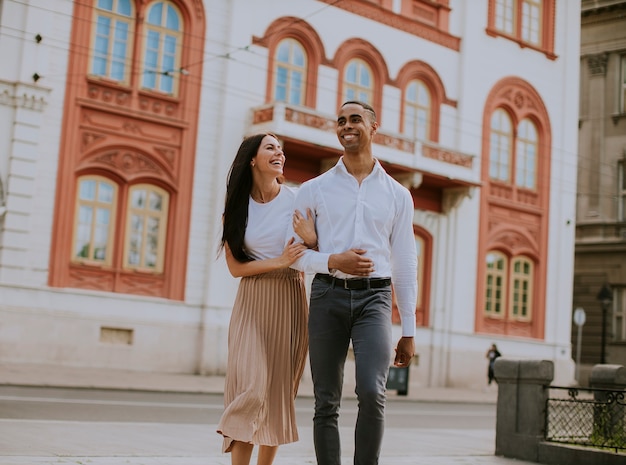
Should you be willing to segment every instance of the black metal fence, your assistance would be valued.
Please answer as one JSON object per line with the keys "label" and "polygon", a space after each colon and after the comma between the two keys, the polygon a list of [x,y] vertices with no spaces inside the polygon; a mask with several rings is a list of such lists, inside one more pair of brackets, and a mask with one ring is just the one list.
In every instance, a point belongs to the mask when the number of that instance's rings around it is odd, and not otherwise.
{"label": "black metal fence", "polygon": [[549,392],[546,408],[545,440],[547,441],[600,448],[619,450],[626,450],[626,411],[625,392],[607,389],[591,388],[577,388],[548,386]]}

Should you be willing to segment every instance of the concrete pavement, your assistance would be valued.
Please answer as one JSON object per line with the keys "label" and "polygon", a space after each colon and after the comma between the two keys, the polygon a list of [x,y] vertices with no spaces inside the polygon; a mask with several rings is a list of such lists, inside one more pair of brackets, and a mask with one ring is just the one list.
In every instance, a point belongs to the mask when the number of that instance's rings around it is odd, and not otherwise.
{"label": "concrete pavement", "polygon": [[[4,419],[0,421],[0,465],[115,465],[230,465],[230,455],[221,453],[221,439],[215,432],[215,425],[208,425],[82,421],[59,421]],[[487,430],[408,428],[386,428],[380,465],[524,465],[524,462],[494,456],[495,426]],[[44,365],[0,364],[0,385],[68,387],[209,393],[222,393],[224,377],[134,372]],[[389,402],[427,401],[432,402],[478,402],[495,403],[497,396],[496,388],[488,391],[466,389],[430,388],[419,386],[418,380],[409,378],[408,396],[398,396],[393,390],[389,394]],[[315,461],[311,425],[299,425],[300,441],[280,448],[274,465],[314,465]],[[342,465],[352,464],[352,428],[342,428]],[[299,396],[312,396],[311,379],[305,374]],[[354,397],[349,366],[344,391],[347,397]]]}

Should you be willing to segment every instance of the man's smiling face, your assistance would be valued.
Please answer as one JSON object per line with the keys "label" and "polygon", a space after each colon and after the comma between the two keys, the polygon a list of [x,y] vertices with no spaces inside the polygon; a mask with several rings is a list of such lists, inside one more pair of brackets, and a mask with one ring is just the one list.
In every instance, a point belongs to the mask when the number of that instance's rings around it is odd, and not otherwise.
{"label": "man's smiling face", "polygon": [[368,111],[358,104],[350,103],[341,107],[338,114],[336,132],[339,140],[341,144],[347,152],[356,151],[369,145],[376,131],[377,123],[372,121],[372,118]]}

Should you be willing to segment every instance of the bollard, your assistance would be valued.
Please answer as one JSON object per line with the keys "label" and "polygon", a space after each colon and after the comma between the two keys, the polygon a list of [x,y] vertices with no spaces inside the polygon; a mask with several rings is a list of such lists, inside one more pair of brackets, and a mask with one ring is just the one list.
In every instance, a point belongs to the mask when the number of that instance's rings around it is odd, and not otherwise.
{"label": "bollard", "polygon": [[496,380],[498,384],[498,392],[496,426],[496,455],[529,461],[538,462],[538,447],[544,436],[544,430],[545,421],[544,414],[548,393],[547,389],[554,377],[554,366],[552,361],[516,360],[505,359],[501,357],[496,360],[494,368]]}

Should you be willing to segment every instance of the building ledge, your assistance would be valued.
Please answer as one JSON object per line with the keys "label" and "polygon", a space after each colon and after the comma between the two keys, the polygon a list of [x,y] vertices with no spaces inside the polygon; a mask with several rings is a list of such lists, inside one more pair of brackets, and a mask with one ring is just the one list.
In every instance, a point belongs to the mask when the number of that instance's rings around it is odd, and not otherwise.
{"label": "building ledge", "polygon": [[[420,173],[426,177],[436,179],[441,187],[480,186],[480,173],[474,156],[438,144],[413,139],[380,129],[374,137],[374,153],[391,175],[400,174]],[[279,103],[273,103],[258,107],[252,108],[252,123],[247,132],[252,133],[267,131],[271,132],[283,139],[283,145],[290,164],[295,156],[295,163],[305,164],[315,160],[335,160],[340,156],[342,149],[336,137],[336,117],[323,114],[309,108]]]}

